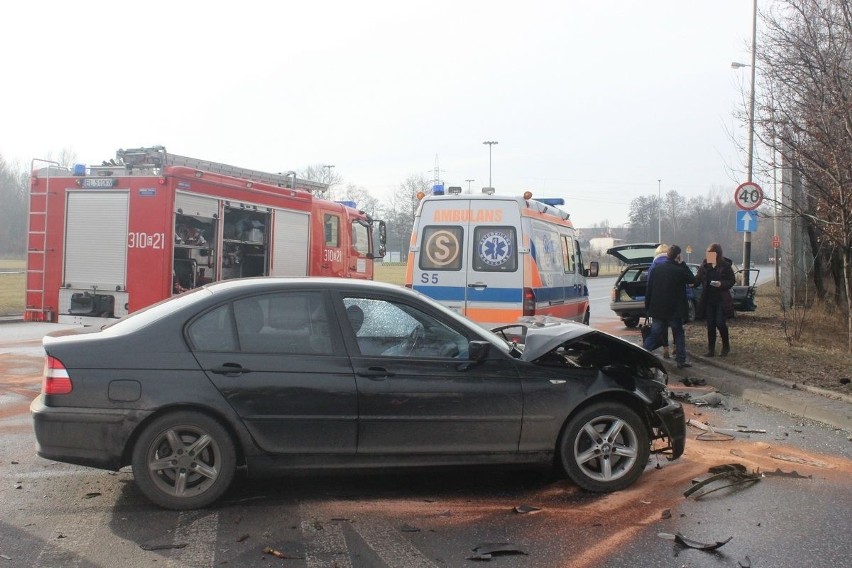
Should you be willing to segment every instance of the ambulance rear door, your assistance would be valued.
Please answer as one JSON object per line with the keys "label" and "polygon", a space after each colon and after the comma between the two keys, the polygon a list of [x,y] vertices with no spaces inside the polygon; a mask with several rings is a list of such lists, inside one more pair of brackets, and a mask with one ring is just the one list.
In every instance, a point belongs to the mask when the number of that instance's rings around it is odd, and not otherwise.
{"label": "ambulance rear door", "polygon": [[522,314],[524,279],[520,256],[524,251],[520,212],[517,200],[513,198],[502,199],[483,195],[480,199],[470,199],[466,271],[465,315],[470,319],[487,327],[514,322]]}
{"label": "ambulance rear door", "polygon": [[412,287],[437,300],[446,306],[479,323],[486,324],[513,321],[520,315],[523,290],[523,280],[519,264],[520,214],[516,200],[482,196],[454,198],[449,196],[440,198],[426,198],[421,206]]}

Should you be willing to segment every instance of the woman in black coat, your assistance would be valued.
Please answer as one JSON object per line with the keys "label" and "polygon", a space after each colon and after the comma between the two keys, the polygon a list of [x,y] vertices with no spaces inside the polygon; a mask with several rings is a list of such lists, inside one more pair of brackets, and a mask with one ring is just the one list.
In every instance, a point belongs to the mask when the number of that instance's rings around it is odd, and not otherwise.
{"label": "woman in black coat", "polygon": [[706,320],[708,345],[708,352],[704,355],[710,357],[715,356],[716,331],[718,330],[722,340],[721,356],[726,356],[730,351],[729,331],[726,322],[726,317],[732,304],[730,289],[735,285],[735,278],[731,260],[723,256],[721,245],[716,242],[708,246],[706,256],[696,275],[697,285],[703,285],[703,291],[698,305],[697,314],[703,314]]}

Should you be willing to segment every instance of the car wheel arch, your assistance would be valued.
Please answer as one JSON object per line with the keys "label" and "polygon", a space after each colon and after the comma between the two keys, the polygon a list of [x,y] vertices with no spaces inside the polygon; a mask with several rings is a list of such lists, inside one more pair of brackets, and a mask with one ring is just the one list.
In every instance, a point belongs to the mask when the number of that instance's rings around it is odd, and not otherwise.
{"label": "car wheel arch", "polygon": [[599,393],[590,397],[574,407],[564,420],[560,427],[558,435],[555,441],[554,452],[554,465],[560,458],[560,442],[569,424],[574,417],[592,405],[599,403],[611,403],[622,404],[636,413],[642,420],[647,432],[650,434],[652,430],[652,425],[646,402],[634,394],[623,390],[612,390]]}
{"label": "car wheel arch", "polygon": [[206,406],[190,404],[176,404],[160,407],[154,412],[147,416],[136,425],[127,441],[123,450],[121,463],[122,467],[131,465],[133,452],[136,445],[141,435],[151,423],[165,415],[178,412],[195,412],[203,414],[219,423],[226,431],[233,442],[236,454],[236,464],[238,468],[245,466],[246,458],[244,447],[245,441],[231,422],[224,417],[221,412]]}
{"label": "car wheel arch", "polygon": [[[554,452],[553,469],[568,478],[582,489],[597,493],[617,491],[629,487],[640,477],[648,462],[651,452],[653,433],[650,423],[649,411],[643,402],[626,392],[619,393],[609,392],[587,399],[567,417],[556,441]],[[594,437],[591,441],[585,430],[592,424],[605,424],[605,432],[616,419],[621,425],[616,435],[620,441],[616,444],[616,439]],[[636,453],[626,453],[631,447]],[[611,463],[610,456],[616,456]]]}

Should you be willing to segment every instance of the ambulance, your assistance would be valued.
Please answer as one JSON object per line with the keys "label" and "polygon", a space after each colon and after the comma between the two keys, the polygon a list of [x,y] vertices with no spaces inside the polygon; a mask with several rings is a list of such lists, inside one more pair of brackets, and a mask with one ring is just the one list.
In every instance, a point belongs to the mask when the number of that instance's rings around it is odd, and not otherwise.
{"label": "ambulance", "polygon": [[450,194],[434,193],[421,199],[415,218],[407,262],[406,285],[435,299],[447,307],[488,328],[511,324],[522,316],[552,316],[588,324],[590,316],[587,277],[597,276],[599,267],[596,261],[585,267],[575,229],[566,212],[556,207],[565,203],[562,199],[533,199],[530,191],[519,197],[484,194],[460,194],[460,188],[450,188]]}

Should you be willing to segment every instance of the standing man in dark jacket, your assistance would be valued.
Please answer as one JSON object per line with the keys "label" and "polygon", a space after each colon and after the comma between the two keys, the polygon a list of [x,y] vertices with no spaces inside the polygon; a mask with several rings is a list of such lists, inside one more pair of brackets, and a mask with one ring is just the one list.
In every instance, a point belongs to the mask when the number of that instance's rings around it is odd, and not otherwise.
{"label": "standing man in dark jacket", "polygon": [[643,345],[645,349],[652,351],[663,344],[663,335],[667,327],[671,327],[675,343],[677,368],[692,367],[686,360],[685,336],[682,323],[687,319],[688,313],[686,287],[695,284],[695,277],[686,265],[680,260],[681,248],[672,244],[667,254],[667,261],[655,267],[648,280],[645,301],[647,313],[652,319],[652,328]]}

